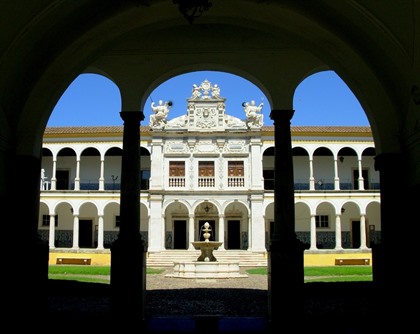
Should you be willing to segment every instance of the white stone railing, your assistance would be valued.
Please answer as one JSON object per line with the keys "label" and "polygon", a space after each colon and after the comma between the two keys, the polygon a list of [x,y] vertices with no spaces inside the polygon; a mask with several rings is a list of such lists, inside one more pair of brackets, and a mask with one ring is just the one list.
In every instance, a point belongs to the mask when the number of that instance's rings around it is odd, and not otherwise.
{"label": "white stone railing", "polygon": [[244,187],[245,184],[244,177],[228,177],[228,187]]}
{"label": "white stone railing", "polygon": [[213,177],[199,177],[198,180],[198,187],[215,187],[215,178]]}

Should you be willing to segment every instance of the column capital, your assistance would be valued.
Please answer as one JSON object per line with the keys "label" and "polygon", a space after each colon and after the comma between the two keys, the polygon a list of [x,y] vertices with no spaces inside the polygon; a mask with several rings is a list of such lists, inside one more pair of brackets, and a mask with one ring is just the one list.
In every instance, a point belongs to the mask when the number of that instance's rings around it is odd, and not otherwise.
{"label": "column capital", "polygon": [[281,109],[279,110],[272,110],[270,114],[270,117],[274,122],[279,121],[289,121],[291,120],[293,116],[295,111],[292,109]]}
{"label": "column capital", "polygon": [[141,111],[121,111],[120,113],[120,117],[126,122],[140,122],[144,120],[144,113]]}

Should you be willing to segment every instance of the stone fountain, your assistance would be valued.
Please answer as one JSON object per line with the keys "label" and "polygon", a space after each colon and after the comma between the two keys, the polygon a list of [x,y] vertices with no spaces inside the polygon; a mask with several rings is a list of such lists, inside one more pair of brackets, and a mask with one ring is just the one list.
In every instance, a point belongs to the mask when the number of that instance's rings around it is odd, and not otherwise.
{"label": "stone fountain", "polygon": [[240,273],[239,262],[231,261],[218,261],[212,252],[221,246],[222,242],[214,241],[209,241],[212,231],[210,225],[207,221],[203,226],[202,230],[204,239],[204,241],[195,241],[191,243],[196,250],[200,250],[200,254],[196,261],[174,262],[174,270],[172,274],[167,274],[166,277],[195,278],[234,278],[249,277],[246,275]]}

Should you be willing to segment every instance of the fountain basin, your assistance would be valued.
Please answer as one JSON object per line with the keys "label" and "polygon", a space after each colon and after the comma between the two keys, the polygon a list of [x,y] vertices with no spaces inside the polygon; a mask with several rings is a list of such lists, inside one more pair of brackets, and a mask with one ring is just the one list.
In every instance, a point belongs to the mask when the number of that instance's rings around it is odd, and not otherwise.
{"label": "fountain basin", "polygon": [[207,279],[212,278],[245,278],[249,276],[240,272],[239,262],[225,261],[193,261],[189,262],[174,262],[173,273],[164,275],[168,277],[189,278],[203,278]]}
{"label": "fountain basin", "polygon": [[196,241],[191,243],[196,250],[201,250],[201,254],[200,255],[197,259],[197,261],[208,261],[212,262],[217,261],[217,260],[213,254],[213,250],[217,250],[222,244],[222,242],[210,241],[208,239],[204,241]]}

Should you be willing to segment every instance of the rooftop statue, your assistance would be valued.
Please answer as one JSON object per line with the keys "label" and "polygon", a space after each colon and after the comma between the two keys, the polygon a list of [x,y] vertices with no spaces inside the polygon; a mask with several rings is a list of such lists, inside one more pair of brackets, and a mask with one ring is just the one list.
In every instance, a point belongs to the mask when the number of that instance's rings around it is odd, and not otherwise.
{"label": "rooftop statue", "polygon": [[246,120],[247,126],[250,128],[261,128],[263,125],[263,114],[262,116],[261,112],[263,105],[265,104],[261,103],[257,106],[254,100],[253,100],[249,103],[250,102],[245,102],[242,104],[244,108],[245,114],[247,119]]}
{"label": "rooftop statue", "polygon": [[154,102],[151,103],[151,107],[153,112],[155,113],[150,116],[150,126],[153,128],[163,128],[165,125],[167,120],[166,120],[169,113],[170,107],[172,106],[172,102],[170,101],[165,102],[164,104],[162,100],[159,100],[158,104],[156,107]]}
{"label": "rooftop statue", "polygon": [[220,87],[216,84],[212,85],[208,80],[204,80],[199,87],[197,84],[193,84],[192,93],[191,99],[196,99],[211,99],[209,98],[220,99],[221,98],[220,93]]}

